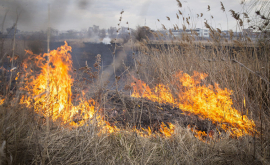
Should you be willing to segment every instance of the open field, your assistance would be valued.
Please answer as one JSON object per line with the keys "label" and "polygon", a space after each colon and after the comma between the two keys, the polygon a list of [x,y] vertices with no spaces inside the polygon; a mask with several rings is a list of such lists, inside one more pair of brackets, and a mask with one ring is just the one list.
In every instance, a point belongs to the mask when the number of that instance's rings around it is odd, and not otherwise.
{"label": "open field", "polygon": [[192,36],[186,33],[177,41],[164,41],[157,32],[151,40],[146,36],[139,41],[130,35],[130,39],[125,43],[120,41],[115,44],[106,45],[99,43],[91,43],[92,40],[81,40],[73,39],[66,41],[54,41],[49,43],[50,50],[48,54],[46,41],[36,40],[15,40],[1,38],[0,61],[0,165],[11,164],[162,164],[227,164],[262,165],[270,163],[270,46],[267,39],[262,38],[252,41],[245,36],[226,42],[219,31],[209,27],[210,35],[209,41],[198,41]]}
{"label": "open field", "polygon": [[[20,76],[16,87],[9,91],[2,89],[2,99],[5,99],[1,106],[1,126],[2,160],[4,164],[9,162],[25,164],[39,163],[48,164],[161,164],[267,164],[269,160],[269,88],[270,72],[268,51],[266,47],[261,49],[265,54],[259,58],[253,55],[243,47],[240,51],[235,52],[235,58],[230,58],[226,49],[215,49],[215,45],[208,49],[185,43],[169,46],[152,47],[148,44],[141,42],[133,49],[134,54],[128,63],[133,62],[132,68],[125,64],[126,71],[114,73],[117,80],[111,86],[119,100],[111,102],[112,95],[108,95],[106,83],[104,81],[104,75],[100,69],[102,60],[85,55],[86,60],[95,60],[97,64],[91,63],[99,74],[95,74],[87,80],[84,69],[72,73],[72,77],[76,79],[73,83],[72,92],[77,93],[81,90],[85,91],[85,95],[76,96],[72,97],[72,104],[81,104],[76,101],[82,97],[86,100],[92,98],[96,103],[94,110],[104,116],[104,120],[110,122],[110,129],[106,129],[100,124],[96,125],[94,121],[99,122],[99,118],[88,120],[80,126],[74,126],[70,127],[68,123],[63,123],[60,118],[56,120],[46,117],[46,113],[37,113],[35,106],[20,103],[20,98],[26,94],[20,90],[31,79],[24,81]],[[233,107],[241,114],[254,121],[256,132],[248,135],[235,136],[228,132],[217,132],[211,127],[207,127],[207,122],[212,123],[210,118],[201,119],[200,114],[198,119],[190,113],[186,114],[189,124],[184,124],[180,116],[169,119],[170,114],[163,114],[162,110],[167,113],[171,108],[167,105],[175,105],[163,100],[163,96],[158,96],[158,100],[151,101],[151,97],[134,99],[134,94],[128,102],[124,97],[130,98],[130,92],[134,93],[133,77],[144,81],[151,88],[159,84],[168,84],[167,88],[172,90],[172,95],[176,97],[178,91],[173,91],[177,86],[171,83],[175,79],[174,74],[180,71],[192,76],[194,71],[208,74],[199,84],[207,86],[217,83],[221,89],[227,89],[232,90],[231,96]],[[81,55],[86,45],[80,46],[73,45],[73,49]],[[161,117],[148,116],[147,107],[154,115],[159,108]],[[198,130],[203,130],[200,126],[205,126],[206,135],[199,137]],[[120,52],[132,51],[132,47],[124,46]],[[140,129],[147,129],[148,125],[154,132],[145,132]],[[163,121],[167,125],[158,134]],[[114,69],[114,55],[108,63],[112,62],[112,69]],[[25,76],[35,76],[42,73],[29,74],[25,72]],[[24,74],[21,67],[15,72]],[[125,88],[118,88],[120,83],[125,84]],[[168,126],[168,121],[173,123],[174,127]],[[80,117],[72,120],[81,122]],[[215,94],[218,88],[214,86],[213,90]],[[147,124],[147,116],[151,122]],[[29,96],[35,98],[44,96]],[[167,128],[170,134],[165,134]],[[5,81],[1,81],[3,88]],[[92,72],[90,67],[87,72]],[[14,78],[19,74],[13,74]],[[126,118],[128,123],[121,116]],[[125,123],[121,127],[121,122]],[[71,55],[73,60],[75,56]]]}

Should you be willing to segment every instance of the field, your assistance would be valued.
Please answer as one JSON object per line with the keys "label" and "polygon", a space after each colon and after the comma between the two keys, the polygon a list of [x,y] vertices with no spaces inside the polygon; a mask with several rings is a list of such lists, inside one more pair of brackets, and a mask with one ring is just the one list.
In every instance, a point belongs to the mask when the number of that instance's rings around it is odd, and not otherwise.
{"label": "field", "polygon": [[146,37],[140,41],[131,39],[125,44],[121,43],[108,45],[87,42],[88,40],[74,40],[50,43],[51,53],[46,53],[46,41],[13,40],[1,39],[0,114],[0,164],[181,164],[270,164],[270,58],[269,54],[270,46],[268,41],[261,38],[252,41],[246,36],[237,37],[231,36],[230,42],[222,37],[222,32],[209,27],[212,38],[207,41],[198,41],[191,35],[185,33],[177,40],[164,41],[160,33],[154,32],[155,39],[150,40]]}

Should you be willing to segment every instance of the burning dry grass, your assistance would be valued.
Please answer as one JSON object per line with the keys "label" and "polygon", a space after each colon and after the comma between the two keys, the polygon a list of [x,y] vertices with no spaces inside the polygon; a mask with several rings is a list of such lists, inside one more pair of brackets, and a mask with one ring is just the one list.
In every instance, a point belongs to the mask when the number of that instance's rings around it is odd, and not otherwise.
{"label": "burning dry grass", "polygon": [[[45,124],[41,124],[43,119],[33,120],[38,118],[33,117],[34,113],[29,113],[29,109],[18,107],[12,109],[6,107],[9,112],[5,121],[0,123],[5,126],[10,125],[3,130],[8,139],[7,148],[8,152],[4,155],[6,159],[9,163],[12,155],[13,164],[29,164],[33,163],[54,164],[178,164],[229,164],[233,163],[238,164],[258,164],[266,160],[256,152],[256,159],[253,158],[254,154],[253,147],[253,138],[249,136],[243,137],[239,139],[232,139],[225,135],[222,140],[217,141],[211,140],[208,144],[196,139],[189,129],[176,126],[175,133],[171,138],[165,138],[161,136],[149,137],[142,137],[132,130],[124,130],[111,134],[106,133],[98,134],[100,128],[92,124],[74,129],[60,127],[56,124],[50,126],[49,133]],[[21,117],[14,116],[10,116],[13,114],[19,115]],[[5,158],[1,161],[5,162]]]}
{"label": "burning dry grass", "polygon": [[[147,164],[267,164],[270,160],[270,127],[269,115],[270,111],[269,84],[270,78],[269,45],[258,46],[244,38],[234,39],[234,47],[229,46],[219,33],[210,27],[212,42],[196,42],[193,35],[184,35],[176,42],[172,40],[170,45],[163,42],[153,44],[149,40],[144,40],[133,47],[129,44],[127,49],[136,50],[133,54],[134,64],[133,68],[126,67],[126,74],[115,75],[115,88],[113,92],[106,90],[105,84],[100,77],[100,55],[96,60],[96,74],[89,66],[79,69],[77,75],[73,71],[70,55],[71,47],[66,44],[57,50],[50,51],[50,63],[47,62],[48,54],[36,55],[28,51],[28,59],[21,65],[21,69],[10,78],[15,80],[11,86],[7,81],[1,80],[0,131],[1,135],[0,160],[2,164]],[[117,85],[125,77],[126,86],[122,92]],[[187,117],[187,123],[183,124],[183,116]],[[7,72],[3,71],[2,77],[6,77]],[[132,97],[128,96],[128,91]]]}
{"label": "burning dry grass", "polygon": [[134,97],[144,97],[148,99],[156,102],[170,104],[177,107],[185,112],[189,114],[196,115],[204,119],[208,119],[215,124],[220,125],[221,128],[227,132],[230,131],[232,136],[238,137],[242,136],[246,134],[252,135],[256,132],[255,125],[253,120],[249,120],[247,116],[242,114],[238,111],[232,107],[233,104],[230,96],[232,92],[227,89],[223,89],[219,88],[217,83],[213,86],[209,85],[210,86],[200,85],[201,81],[208,76],[205,74],[194,72],[193,76],[180,72],[173,75],[174,80],[170,81],[170,85],[175,87],[173,92],[178,96],[174,97],[168,83],[167,85],[162,84],[158,84],[154,89],[150,89],[149,86],[139,80],[135,80],[136,84],[132,84],[134,91],[132,95]]}
{"label": "burning dry grass", "polygon": [[[67,57],[61,59],[61,49],[55,52],[57,56],[55,60],[51,55],[51,74],[55,74],[49,82],[50,92],[58,91],[54,95],[50,95],[49,104],[46,95],[47,78],[38,79],[42,76],[47,76],[47,63],[41,59],[33,58],[42,69],[35,73],[19,74],[19,80],[24,83],[18,86],[24,89],[14,96],[11,92],[1,106],[1,143],[6,144],[2,153],[2,163],[29,164],[33,163],[44,164],[178,164],[263,164],[269,162],[269,135],[267,115],[268,109],[263,109],[259,112],[252,106],[257,106],[256,102],[250,103],[249,93],[240,96],[240,89],[244,87],[239,79],[236,84],[235,76],[241,76],[244,80],[246,74],[256,80],[256,75],[251,75],[233,63],[227,58],[226,65],[221,62],[219,67],[208,66],[211,62],[203,60],[195,52],[202,51],[194,49],[185,50],[174,47],[164,48],[152,48],[145,45],[136,59],[135,72],[134,76],[142,78],[152,86],[163,83],[168,84],[166,88],[173,89],[174,76],[179,69],[189,72],[196,70],[208,72],[209,76],[203,83],[210,83],[219,82],[220,86],[235,89],[239,93],[233,93],[233,100],[246,99],[242,106],[235,104],[233,105],[240,110],[239,115],[245,115],[254,120],[257,126],[258,134],[245,135],[232,138],[230,132],[224,133],[211,133],[211,138],[205,139],[193,127],[186,127],[176,120],[172,126],[164,125],[159,121],[160,125],[156,127],[159,132],[146,131],[148,126],[136,129],[132,126],[140,126],[141,121],[148,121],[138,116],[151,112],[143,109],[148,102],[140,99],[129,102],[116,91],[117,98],[112,105],[109,101],[110,95],[105,100],[103,90],[96,90],[97,94],[91,96],[97,104],[93,104],[94,111],[88,108],[76,109],[72,102],[65,102],[72,99],[71,88],[73,81],[66,81],[68,88],[61,84],[70,77],[60,78],[60,73],[57,73],[56,60],[62,59],[57,66],[64,64],[71,64]],[[107,121],[120,115],[119,109],[123,110],[128,109],[126,116],[130,116],[125,126],[113,127]],[[148,108],[158,107],[162,108],[161,104],[169,101],[161,102],[154,100],[155,104],[149,104]],[[92,78],[98,77],[86,67],[85,73]],[[74,110],[74,114],[68,112],[68,118],[62,116],[67,109]],[[28,96],[30,100],[29,104],[22,103]],[[63,91],[66,99],[58,98]],[[172,97],[180,93],[172,90]],[[248,67],[254,70],[252,62]],[[45,111],[48,104],[51,111]],[[145,89],[137,94],[145,94]],[[261,113],[261,121],[256,117]],[[80,126],[71,127],[69,123]],[[89,111],[93,116],[86,116]],[[25,89],[25,84],[31,85]],[[163,100],[162,96],[155,96]],[[212,131],[207,131],[205,136]],[[68,72],[62,76],[68,76]],[[82,95],[78,98],[86,98]],[[222,70],[223,76],[219,75]],[[68,55],[66,51],[62,54]],[[33,54],[28,57],[32,59]],[[172,122],[169,117],[167,121]],[[215,90],[220,89],[215,86]],[[153,125],[148,125],[153,129]],[[68,48],[67,44],[63,47]],[[265,104],[270,103],[266,100]],[[66,70],[70,71],[71,67]],[[100,85],[96,86],[100,89]]]}
{"label": "burning dry grass", "polygon": [[[149,41],[141,42],[141,47],[138,55],[135,61],[135,72],[133,73],[138,79],[146,82],[142,89],[136,89],[140,91],[138,97],[144,97],[153,100],[163,102],[175,102],[175,100],[170,101],[166,100],[172,98],[167,95],[163,98],[159,94],[164,90],[162,86],[165,84],[166,90],[169,90],[170,96],[177,96],[179,93],[182,98],[184,93],[179,91],[173,82],[177,73],[181,71],[190,75],[194,72],[198,71],[203,73],[207,73],[208,77],[203,80],[202,84],[211,84],[216,94],[221,89],[227,88],[232,91],[231,95],[233,103],[233,107],[238,110],[240,117],[243,119],[245,115],[254,120],[258,131],[257,135],[261,142],[260,151],[265,153],[265,160],[269,161],[269,136],[270,131],[268,127],[269,123],[270,88],[269,83],[270,78],[269,51],[269,46],[259,47],[254,43],[246,43],[244,38],[233,41],[238,45],[231,46],[219,40],[214,42],[202,43],[196,41],[189,35],[185,36],[176,42],[173,41],[169,44],[161,42],[159,44]],[[200,102],[200,98],[194,101],[191,97],[187,100],[194,105],[191,106],[192,112],[196,107],[195,102]],[[194,93],[194,97],[201,92],[198,91]],[[215,86],[216,82],[220,87]],[[210,102],[207,100],[208,104],[210,107]],[[187,85],[191,85],[190,81]],[[223,108],[227,106],[222,105]]]}

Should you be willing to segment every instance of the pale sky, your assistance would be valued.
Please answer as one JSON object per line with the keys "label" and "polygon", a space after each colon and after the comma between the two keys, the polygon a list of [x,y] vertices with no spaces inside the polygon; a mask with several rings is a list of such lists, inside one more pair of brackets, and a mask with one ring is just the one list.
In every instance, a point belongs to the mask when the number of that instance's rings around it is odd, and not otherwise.
{"label": "pale sky", "polygon": [[[182,16],[179,21],[175,16],[179,9],[183,13],[184,17],[190,16],[192,20],[191,22],[193,27],[204,27],[204,19],[207,19],[209,24],[216,28],[227,30],[227,24],[230,30],[231,29],[235,30],[236,21],[231,16],[229,10],[232,9],[240,13],[245,9],[240,4],[240,0],[227,0],[223,1],[228,17],[228,24],[227,21],[226,14],[221,11],[220,1],[214,0],[189,0],[181,1],[183,6],[182,9],[178,7],[176,0],[0,0],[0,29],[2,29],[4,16],[7,11],[7,16],[4,25],[4,30],[8,27],[12,26],[16,20],[17,15],[19,16],[18,23],[18,29],[22,31],[31,31],[44,30],[47,28],[48,18],[48,3],[50,6],[50,16],[51,27],[60,30],[68,30],[72,29],[77,30],[88,29],[89,26],[98,25],[102,28],[116,27],[119,22],[120,12],[124,10],[122,22],[120,26],[127,26],[126,22],[129,22],[129,27],[134,28],[138,25],[145,25],[145,19],[146,21],[146,25],[153,29],[161,29],[161,23],[165,25],[168,28],[173,28],[173,24],[182,25]],[[203,18],[197,18],[196,14],[204,13]],[[206,10],[208,5],[210,5],[211,9],[210,11]],[[170,17],[171,21],[167,20],[166,16]],[[215,18],[211,19],[211,14]],[[160,22],[157,21],[159,18]]]}

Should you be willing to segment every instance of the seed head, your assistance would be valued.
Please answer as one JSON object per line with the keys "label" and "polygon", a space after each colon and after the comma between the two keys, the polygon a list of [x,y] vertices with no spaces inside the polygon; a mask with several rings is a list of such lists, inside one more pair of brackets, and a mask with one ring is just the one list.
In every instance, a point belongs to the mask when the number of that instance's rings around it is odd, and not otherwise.
{"label": "seed head", "polygon": [[180,0],[176,0],[178,4],[178,5],[181,9],[182,6],[182,2],[181,4]]}
{"label": "seed head", "polygon": [[222,2],[220,2],[221,4],[221,9],[224,13],[225,12],[225,8]]}

